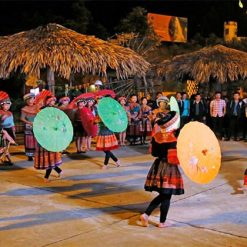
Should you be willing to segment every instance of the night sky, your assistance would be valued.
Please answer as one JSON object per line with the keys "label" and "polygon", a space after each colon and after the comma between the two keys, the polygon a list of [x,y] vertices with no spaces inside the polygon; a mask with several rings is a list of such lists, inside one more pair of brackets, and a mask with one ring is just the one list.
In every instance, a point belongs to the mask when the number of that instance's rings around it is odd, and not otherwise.
{"label": "night sky", "polygon": [[[178,0],[144,0],[142,1],[85,1],[85,6],[91,13],[95,21],[101,23],[107,30],[110,34],[114,34],[114,27],[117,26],[121,18],[125,17],[134,6],[141,6],[145,8],[150,12],[169,15],[188,17],[188,34],[189,38],[198,32],[205,36],[214,33],[219,36],[223,36],[223,25],[224,21],[229,20],[238,21],[239,27],[239,36],[247,36],[247,20],[243,10],[238,7],[238,0],[219,0],[215,1],[205,0],[192,0],[188,1]],[[47,17],[47,13],[59,15],[68,17],[70,15],[69,10],[72,1],[51,1],[20,1],[12,1],[14,0],[6,1],[0,0],[1,13],[0,18],[0,34],[5,35],[32,28],[49,22]],[[36,22],[32,23],[32,15],[35,15]]]}

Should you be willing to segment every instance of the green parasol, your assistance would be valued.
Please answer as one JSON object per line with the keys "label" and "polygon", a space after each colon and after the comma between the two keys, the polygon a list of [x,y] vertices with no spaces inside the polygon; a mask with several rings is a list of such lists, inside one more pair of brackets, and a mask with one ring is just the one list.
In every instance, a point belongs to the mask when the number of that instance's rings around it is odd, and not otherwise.
{"label": "green parasol", "polygon": [[179,122],[178,120],[177,124],[176,128],[179,129],[180,125],[180,112],[178,104],[176,98],[173,96],[171,96],[169,104],[170,104],[170,109],[171,111],[175,111],[177,112],[179,117]]}
{"label": "green parasol", "polygon": [[98,106],[98,113],[101,119],[108,129],[109,128],[111,131],[116,132],[122,132],[126,130],[128,122],[128,120],[126,112],[122,106],[115,100],[109,97],[105,97],[100,100]]}
{"label": "green parasol", "polygon": [[40,145],[48,151],[57,152],[65,150],[72,140],[73,134],[73,128],[71,122],[66,114],[62,111],[53,107],[47,107],[39,112],[35,118],[33,125],[33,129],[35,137]]}

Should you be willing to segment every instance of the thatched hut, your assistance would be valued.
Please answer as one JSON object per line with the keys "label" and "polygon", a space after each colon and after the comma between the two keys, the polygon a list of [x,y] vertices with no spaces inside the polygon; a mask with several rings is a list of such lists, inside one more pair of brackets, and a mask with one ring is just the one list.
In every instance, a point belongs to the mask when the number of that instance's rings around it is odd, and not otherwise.
{"label": "thatched hut", "polygon": [[[104,76],[107,74],[107,69],[111,69],[115,71],[118,78],[127,78],[128,76],[135,75],[143,76],[149,67],[149,63],[136,53],[130,49],[119,46],[99,39],[92,36],[84,35],[56,24],[49,24],[46,26],[41,26],[35,29],[18,33],[0,38],[0,78],[5,78],[9,77],[11,73],[16,71],[40,78],[40,70],[46,68],[57,73],[60,76],[69,79],[72,74],[80,73],[85,74],[96,74]],[[52,74],[48,76],[53,80]]]}
{"label": "thatched hut", "polygon": [[236,81],[240,79],[245,79],[247,76],[247,53],[245,52],[223,46],[224,45],[218,45],[211,47],[206,47],[197,51],[173,57],[170,61],[166,60],[164,62],[157,66],[157,71],[158,75],[166,77],[167,79],[180,80],[190,79],[195,81],[198,83],[203,83],[213,81],[219,83],[231,82]]}

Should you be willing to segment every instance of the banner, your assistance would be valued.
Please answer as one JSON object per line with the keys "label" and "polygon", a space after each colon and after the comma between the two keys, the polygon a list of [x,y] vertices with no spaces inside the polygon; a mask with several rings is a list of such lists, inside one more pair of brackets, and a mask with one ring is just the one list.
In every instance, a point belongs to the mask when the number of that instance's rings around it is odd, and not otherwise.
{"label": "banner", "polygon": [[187,31],[188,19],[183,17],[169,16],[156,14],[152,13],[148,13],[147,18],[148,18],[148,22],[153,28],[156,34],[160,37],[161,41],[180,42],[187,42]]}

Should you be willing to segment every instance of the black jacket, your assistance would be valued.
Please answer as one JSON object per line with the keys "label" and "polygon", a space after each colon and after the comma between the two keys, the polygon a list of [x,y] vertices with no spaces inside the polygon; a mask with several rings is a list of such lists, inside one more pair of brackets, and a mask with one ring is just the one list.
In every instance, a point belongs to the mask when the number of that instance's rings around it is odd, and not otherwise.
{"label": "black jacket", "polygon": [[[207,112],[207,109],[205,105],[201,100],[198,104],[199,104],[199,114],[197,116],[198,118],[202,118],[202,117],[206,116]],[[194,100],[193,103],[191,105],[190,109],[191,119],[193,120],[196,116],[196,104],[197,104]]]}
{"label": "black jacket", "polygon": [[243,101],[239,101],[237,104],[237,109],[236,111],[237,115],[234,115],[235,100],[234,102],[234,100],[230,100],[227,104],[227,114],[229,117],[236,116],[240,118],[244,116],[245,106],[244,108],[244,103]]}

